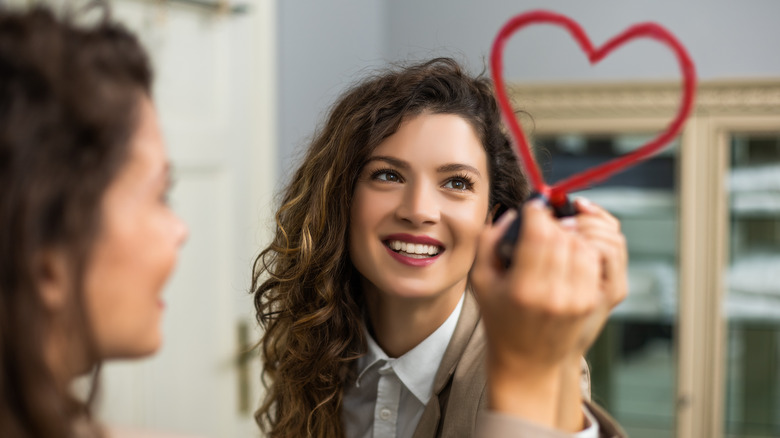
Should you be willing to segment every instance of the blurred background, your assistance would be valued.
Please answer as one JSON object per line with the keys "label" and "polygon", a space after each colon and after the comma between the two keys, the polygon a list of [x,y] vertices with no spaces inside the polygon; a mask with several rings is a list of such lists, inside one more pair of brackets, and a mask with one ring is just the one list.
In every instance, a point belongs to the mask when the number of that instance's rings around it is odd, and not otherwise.
{"label": "blurred background", "polygon": [[[630,252],[630,296],[616,311],[588,358],[593,370],[593,398],[612,412],[632,437],[780,437],[780,369],[778,365],[780,306],[780,54],[780,3],[776,0],[707,0],[635,2],[612,0],[482,0],[113,0],[116,17],[138,32],[152,56],[157,74],[155,96],[178,179],[173,204],[191,226],[191,236],[166,295],[165,348],[151,360],[105,366],[100,414],[109,423],[217,438],[259,436],[251,416],[261,397],[257,359],[242,352],[258,338],[248,291],[252,260],[270,236],[275,193],[282,187],[335,97],[374,68],[395,62],[453,55],[475,73],[485,69],[492,40],[498,29],[514,14],[537,8],[553,9],[578,21],[597,46],[634,23],[653,20],[675,33],[692,54],[702,82],[694,115],[672,147],[642,165],[581,194],[607,207],[622,220]],[[515,35],[505,52],[505,75],[518,108],[528,111],[533,119],[524,119],[549,182],[643,145],[669,122],[679,99],[679,73],[673,56],[658,43],[645,40],[630,43],[596,66],[590,66],[567,34],[556,28],[541,25]]]}

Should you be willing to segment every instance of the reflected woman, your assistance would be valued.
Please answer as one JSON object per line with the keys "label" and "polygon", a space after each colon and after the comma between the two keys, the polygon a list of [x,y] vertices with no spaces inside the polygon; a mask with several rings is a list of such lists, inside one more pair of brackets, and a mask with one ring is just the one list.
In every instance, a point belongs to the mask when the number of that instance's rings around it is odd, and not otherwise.
{"label": "reflected woman", "polygon": [[[528,188],[503,129],[489,80],[467,75],[453,59],[440,59],[383,72],[358,84],[339,98],[285,191],[276,219],[276,237],[256,260],[253,287],[258,320],[265,329],[262,347],[268,393],[255,419],[273,437],[468,437],[476,435],[479,420],[483,436],[557,436],[567,432],[584,436],[621,436],[620,427],[588,400],[587,372],[583,383],[582,356],[596,336],[612,307],[625,297],[626,245],[616,220],[599,207],[580,201],[578,217],[558,222],[542,204],[531,202],[519,212],[511,211],[527,197]],[[522,214],[524,224],[512,267],[505,270],[492,249],[515,214]]]}

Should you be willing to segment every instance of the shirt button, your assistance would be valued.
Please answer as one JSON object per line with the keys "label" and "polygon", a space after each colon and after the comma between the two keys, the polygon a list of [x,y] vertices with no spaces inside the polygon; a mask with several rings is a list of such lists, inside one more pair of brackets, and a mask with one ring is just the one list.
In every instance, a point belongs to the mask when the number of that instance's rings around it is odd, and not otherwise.
{"label": "shirt button", "polygon": [[380,417],[381,419],[386,421],[390,419],[391,415],[391,411],[389,409],[385,408],[382,408],[380,412]]}

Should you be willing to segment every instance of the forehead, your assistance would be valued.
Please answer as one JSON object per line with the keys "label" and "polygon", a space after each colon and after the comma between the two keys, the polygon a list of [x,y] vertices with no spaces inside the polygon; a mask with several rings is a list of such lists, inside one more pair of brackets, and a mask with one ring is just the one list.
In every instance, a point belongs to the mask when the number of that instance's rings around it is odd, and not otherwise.
{"label": "forehead", "polygon": [[446,163],[458,163],[469,164],[481,170],[486,168],[487,159],[485,150],[475,131],[470,123],[460,116],[452,114],[436,114],[424,113],[403,121],[396,132],[378,145],[376,149],[372,152],[372,156],[391,156],[405,160],[413,164],[429,164],[438,165]]}
{"label": "forehead", "polygon": [[164,174],[168,161],[154,105],[148,97],[144,96],[139,100],[138,111],[135,129],[129,141],[129,148],[127,158],[113,184],[115,190],[122,188],[129,190],[146,187],[148,182]]}
{"label": "forehead", "polygon": [[131,165],[133,162],[143,165],[156,164],[166,161],[166,153],[163,142],[162,135],[158,122],[156,110],[153,104],[149,98],[144,96],[140,99],[138,117],[136,129],[131,139]]}

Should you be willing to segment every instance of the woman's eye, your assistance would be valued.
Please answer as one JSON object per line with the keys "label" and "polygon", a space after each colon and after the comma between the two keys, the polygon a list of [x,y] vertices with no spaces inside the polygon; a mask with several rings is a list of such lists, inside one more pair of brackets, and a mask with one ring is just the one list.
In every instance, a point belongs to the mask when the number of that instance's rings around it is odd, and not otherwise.
{"label": "woman's eye", "polygon": [[390,171],[383,170],[376,172],[372,175],[373,179],[389,182],[400,182],[400,177],[397,173]]}
{"label": "woman's eye", "polygon": [[170,196],[176,182],[173,177],[169,174],[165,183],[159,195],[159,201],[166,206],[170,206]]}
{"label": "woman's eye", "polygon": [[470,183],[464,180],[460,179],[451,179],[446,183],[444,187],[447,188],[457,190],[466,190],[470,188]]}

